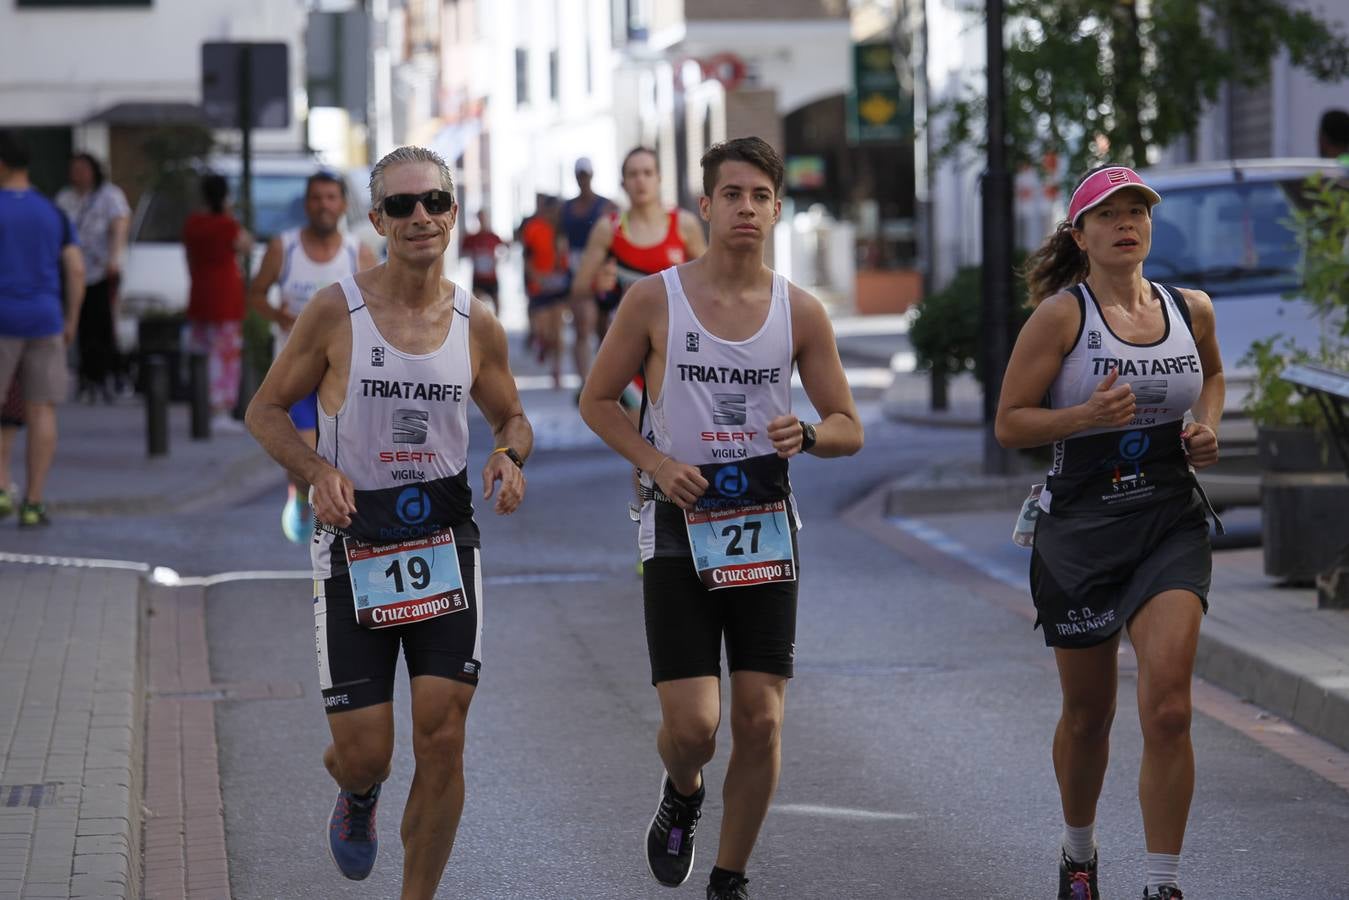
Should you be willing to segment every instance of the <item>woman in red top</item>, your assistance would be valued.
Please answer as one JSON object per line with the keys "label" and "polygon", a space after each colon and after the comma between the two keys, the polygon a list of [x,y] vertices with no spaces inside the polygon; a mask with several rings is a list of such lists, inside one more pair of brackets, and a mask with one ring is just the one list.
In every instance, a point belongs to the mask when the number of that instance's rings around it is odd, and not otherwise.
{"label": "woman in red top", "polygon": [[252,238],[229,211],[227,183],[222,176],[210,174],[201,179],[201,190],[206,209],[190,214],[183,228],[183,243],[187,256],[191,285],[187,316],[189,326],[188,351],[207,355],[213,427],[225,430],[243,430],[232,414],[237,402],[241,370],[245,303],[243,280],[237,257],[251,249]]}

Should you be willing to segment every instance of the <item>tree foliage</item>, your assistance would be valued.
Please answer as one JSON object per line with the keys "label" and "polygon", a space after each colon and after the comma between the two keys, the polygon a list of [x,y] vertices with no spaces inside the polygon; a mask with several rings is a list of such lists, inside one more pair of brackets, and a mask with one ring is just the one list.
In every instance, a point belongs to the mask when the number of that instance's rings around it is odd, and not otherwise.
{"label": "tree foliage", "polygon": [[[1149,147],[1167,145],[1193,132],[1205,107],[1215,102],[1225,81],[1253,88],[1268,81],[1272,57],[1286,49],[1292,64],[1327,82],[1349,77],[1349,44],[1337,27],[1279,0],[1006,0],[1008,31],[1006,54],[1007,122],[1012,163],[1039,165],[1050,155],[1067,156],[1068,172],[1075,175],[1101,163],[1145,164]],[[950,115],[943,155],[986,145],[986,100],[982,81],[961,96],[936,107]]]}

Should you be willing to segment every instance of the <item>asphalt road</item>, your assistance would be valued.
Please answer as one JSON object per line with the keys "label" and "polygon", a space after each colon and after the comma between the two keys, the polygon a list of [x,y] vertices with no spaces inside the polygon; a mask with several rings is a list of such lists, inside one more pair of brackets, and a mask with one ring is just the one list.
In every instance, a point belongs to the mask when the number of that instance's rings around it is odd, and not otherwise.
{"label": "asphalt road", "polygon": [[[1024,618],[936,577],[836,516],[880,482],[978,435],[913,428],[880,421],[869,402],[867,448],[850,461],[803,460],[792,469],[803,513],[797,677],[789,688],[782,783],[749,872],[754,898],[1032,898],[1053,896],[1060,821],[1048,752],[1059,701],[1051,658]],[[542,391],[526,397],[546,426],[545,448],[530,463],[526,507],[509,519],[482,512],[486,623],[483,678],[469,718],[466,813],[440,896],[521,899],[699,897],[715,851],[728,732],[711,768],[696,876],[678,892],[657,887],[647,875],[639,847],[654,805],[660,765],[653,746],[658,711],[646,659],[625,464],[567,423],[569,396]],[[216,706],[233,894],[235,898],[397,898],[401,858],[396,829],[412,770],[405,678],[397,690],[399,750],[380,808],[381,859],[367,883],[344,883],[327,857],[322,834],[334,792],[318,757],[328,738],[315,676],[309,582],[294,578],[224,582],[207,590],[208,627],[214,680],[288,682],[302,686],[300,699],[220,702]],[[1202,898],[1349,898],[1349,796],[1210,718],[1194,722],[1200,776],[1182,870],[1188,896]],[[71,519],[47,539],[47,552],[144,560],[190,574],[305,568],[306,552],[280,540],[278,488],[208,513],[109,521]],[[1144,844],[1135,790],[1140,745],[1131,678],[1122,679],[1112,762],[1098,821],[1105,897],[1140,895]],[[472,441],[481,449],[488,436],[478,423]]]}

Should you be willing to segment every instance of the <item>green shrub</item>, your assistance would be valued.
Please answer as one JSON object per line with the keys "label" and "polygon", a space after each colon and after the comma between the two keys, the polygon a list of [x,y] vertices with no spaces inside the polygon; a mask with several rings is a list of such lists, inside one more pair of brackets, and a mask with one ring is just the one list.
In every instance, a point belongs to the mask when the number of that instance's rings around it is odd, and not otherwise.
{"label": "green shrub", "polygon": [[[910,338],[919,367],[953,375],[972,370],[978,380],[983,381],[981,350],[984,331],[982,301],[982,266],[962,267],[947,286],[923,299],[909,331]],[[1014,319],[1014,331],[1018,331],[1032,312],[1025,302],[1026,288],[1020,273],[1022,258],[1015,260],[1017,273],[1013,281],[1013,295],[1015,300],[1009,313]]]}

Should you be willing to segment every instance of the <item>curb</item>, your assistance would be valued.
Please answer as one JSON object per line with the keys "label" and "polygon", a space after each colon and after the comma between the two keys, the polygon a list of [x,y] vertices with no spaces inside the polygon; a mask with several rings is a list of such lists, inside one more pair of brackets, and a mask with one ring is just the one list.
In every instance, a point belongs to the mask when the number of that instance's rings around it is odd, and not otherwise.
{"label": "curb", "polygon": [[190,491],[178,491],[118,498],[105,498],[77,501],[50,501],[47,505],[53,514],[88,517],[137,515],[142,514],[170,514],[206,508],[227,500],[233,501],[276,484],[284,483],[284,473],[268,455],[259,448],[255,448],[218,471],[217,478]]}
{"label": "curb", "polygon": [[[1281,653],[1259,646],[1236,629],[1217,620],[1209,620],[1200,631],[1195,666],[1195,675],[1341,749],[1349,752],[1349,675],[1342,666],[1331,664],[1309,672],[1307,648],[1287,648]],[[888,516],[996,509],[1006,509],[1009,532],[1027,484],[1024,478],[961,477],[956,469],[921,473],[878,486],[875,493],[854,506],[854,514],[881,520],[875,525],[892,528],[885,520]],[[1007,606],[1030,616],[1029,597],[963,559],[948,555],[949,562],[999,588]],[[949,482],[946,486],[923,487],[923,479]],[[1028,602],[1012,604],[1012,596]],[[942,551],[924,541],[935,553]]]}

